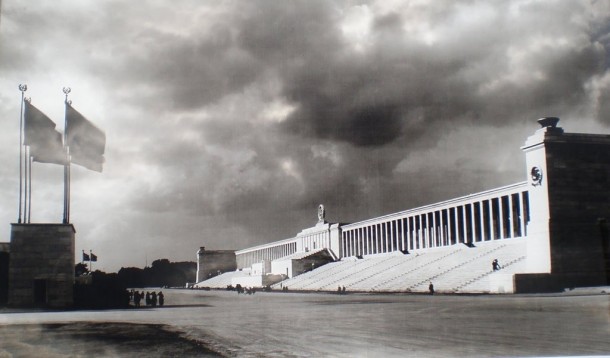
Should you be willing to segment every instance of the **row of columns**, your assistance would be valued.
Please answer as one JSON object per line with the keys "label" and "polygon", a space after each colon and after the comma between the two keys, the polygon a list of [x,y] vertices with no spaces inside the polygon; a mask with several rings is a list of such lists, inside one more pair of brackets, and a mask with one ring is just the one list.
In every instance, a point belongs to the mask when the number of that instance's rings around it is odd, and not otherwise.
{"label": "row of columns", "polygon": [[309,251],[318,249],[323,248],[330,248],[330,236],[328,231],[324,231],[317,233],[308,235],[301,238],[303,245],[304,251]]}
{"label": "row of columns", "polygon": [[237,264],[238,268],[242,268],[249,267],[253,264],[266,260],[270,261],[293,254],[297,251],[297,242],[289,242],[278,245],[261,248],[236,255]]}
{"label": "row of columns", "polygon": [[292,254],[298,251],[306,251],[315,250],[321,248],[330,248],[330,235],[328,231],[322,231],[317,233],[311,234],[297,238],[295,241],[278,245],[261,248],[246,252],[237,254],[237,264],[238,268],[243,268],[251,266],[253,263],[257,263],[266,260],[272,261]]}
{"label": "row of columns", "polygon": [[526,225],[529,220],[529,200],[527,191],[518,191],[495,197],[478,200],[471,200],[462,204],[444,208],[411,214],[405,217],[401,217],[354,228],[342,228],[341,257],[355,256],[398,251],[408,251],[433,247],[449,246],[459,243],[471,243],[519,237],[526,237]]}

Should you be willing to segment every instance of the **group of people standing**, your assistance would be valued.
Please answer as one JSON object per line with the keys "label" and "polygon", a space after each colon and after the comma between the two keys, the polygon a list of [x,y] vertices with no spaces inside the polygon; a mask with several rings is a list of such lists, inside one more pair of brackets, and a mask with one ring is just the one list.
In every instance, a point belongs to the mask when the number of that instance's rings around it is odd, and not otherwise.
{"label": "group of people standing", "polygon": [[163,306],[164,304],[164,295],[161,291],[157,292],[148,292],[148,290],[145,294],[143,290],[142,292],[132,290],[130,293],[132,299],[135,307],[140,307],[142,298],[144,298],[146,306],[158,306],[156,305]]}

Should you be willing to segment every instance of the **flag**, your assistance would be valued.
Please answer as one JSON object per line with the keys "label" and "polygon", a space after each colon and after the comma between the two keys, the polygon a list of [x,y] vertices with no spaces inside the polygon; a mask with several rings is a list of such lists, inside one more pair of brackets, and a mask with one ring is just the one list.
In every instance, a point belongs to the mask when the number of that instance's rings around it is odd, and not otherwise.
{"label": "flag", "polygon": [[84,117],[69,104],[66,104],[66,135],[71,161],[73,163],[101,173],[103,168],[106,137],[105,133]]}
{"label": "flag", "polygon": [[90,261],[90,256],[84,252],[82,253],[83,257],[82,255],[82,261]]}
{"label": "flag", "polygon": [[91,261],[93,262],[97,262],[97,256],[95,254],[91,253],[90,258]]}
{"label": "flag", "polygon": [[27,101],[24,101],[24,144],[30,147],[30,154],[36,162],[57,164],[66,165],[66,157],[62,141],[62,135],[55,130],[56,124],[43,113]]}

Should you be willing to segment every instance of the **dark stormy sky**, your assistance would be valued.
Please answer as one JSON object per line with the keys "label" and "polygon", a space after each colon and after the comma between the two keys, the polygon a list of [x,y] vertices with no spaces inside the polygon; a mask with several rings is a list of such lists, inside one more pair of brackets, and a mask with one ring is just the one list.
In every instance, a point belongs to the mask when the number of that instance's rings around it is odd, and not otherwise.
{"label": "dark stormy sky", "polygon": [[[11,223],[17,220],[20,84],[26,82],[32,103],[52,118],[63,132],[63,86],[71,87],[72,106],[107,132],[106,163],[102,174],[74,166],[72,172],[72,220],[77,231],[77,254],[90,249],[100,257],[96,267],[111,272],[123,266],[143,266],[155,259],[194,260],[199,245],[212,249],[236,249],[292,237],[316,222],[316,205],[324,203],[329,221],[351,222],[525,180],[524,158],[519,148],[537,127],[536,118],[558,115],[566,132],[610,133],[610,4],[604,1],[274,1],[2,1],[0,22],[0,223],[0,241],[9,241]],[[62,213],[62,166],[35,163],[34,167],[32,222],[60,222]]]}

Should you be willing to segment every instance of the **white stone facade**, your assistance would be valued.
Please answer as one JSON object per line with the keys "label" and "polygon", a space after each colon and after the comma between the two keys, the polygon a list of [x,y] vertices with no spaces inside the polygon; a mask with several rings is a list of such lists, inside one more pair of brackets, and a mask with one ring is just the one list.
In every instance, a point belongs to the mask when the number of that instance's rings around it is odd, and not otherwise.
{"label": "white stone facade", "polygon": [[470,247],[507,243],[514,240],[526,241],[524,268],[510,274],[497,274],[490,280],[495,292],[514,292],[517,284],[525,290],[535,290],[543,286],[554,287],[582,282],[600,283],[608,282],[610,247],[607,224],[610,219],[610,135],[566,134],[556,126],[558,118],[549,118],[538,121],[543,127],[527,139],[522,149],[526,160],[525,181],[437,203],[348,224],[329,223],[325,221],[326,210],[322,204],[318,208],[318,221],[316,225],[301,231],[295,237],[238,251],[236,255],[238,268],[247,268],[265,262],[271,262],[270,273],[293,277],[292,266],[285,258],[326,248],[335,261],[350,257],[361,259],[367,256],[392,253],[416,255],[434,249],[450,248],[459,245]]}

